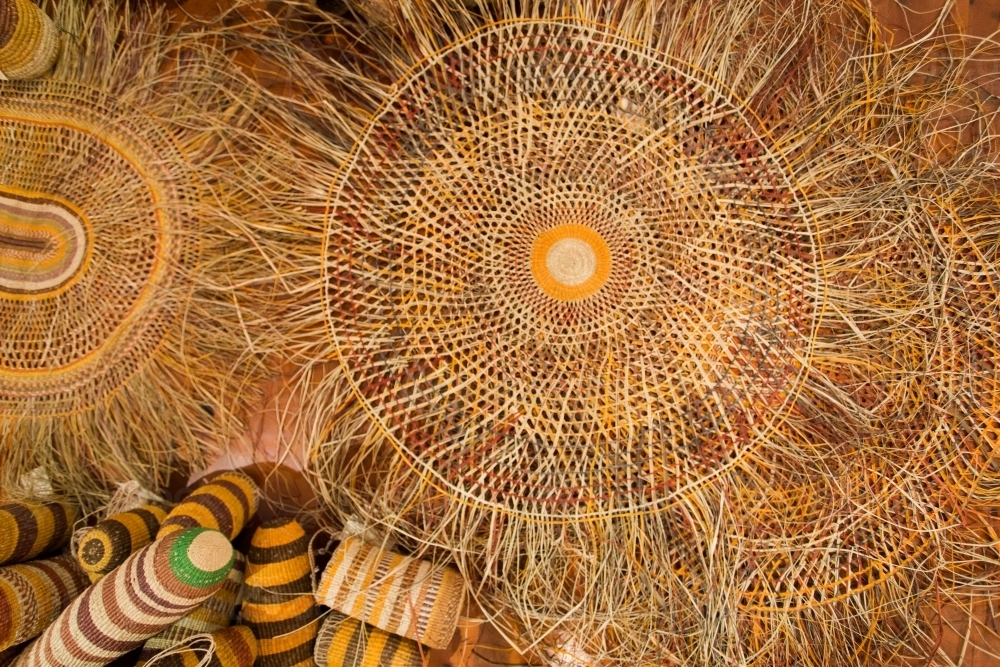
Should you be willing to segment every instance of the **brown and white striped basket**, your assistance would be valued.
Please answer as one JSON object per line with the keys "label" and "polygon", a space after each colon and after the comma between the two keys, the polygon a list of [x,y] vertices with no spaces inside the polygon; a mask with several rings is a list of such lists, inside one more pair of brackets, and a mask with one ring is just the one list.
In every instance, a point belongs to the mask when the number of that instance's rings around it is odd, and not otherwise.
{"label": "brown and white striped basket", "polygon": [[388,632],[412,639],[433,648],[443,649],[448,647],[456,630],[465,598],[464,580],[453,568],[385,551],[356,537],[347,537],[339,544],[322,577],[317,594],[318,602]]}

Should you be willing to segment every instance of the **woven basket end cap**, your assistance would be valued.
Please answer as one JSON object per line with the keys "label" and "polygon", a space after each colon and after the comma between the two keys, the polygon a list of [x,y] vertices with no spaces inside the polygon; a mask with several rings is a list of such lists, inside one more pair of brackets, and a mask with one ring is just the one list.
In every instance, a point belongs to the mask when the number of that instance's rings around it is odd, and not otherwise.
{"label": "woven basket end cap", "polygon": [[224,581],[232,567],[234,560],[234,550],[227,537],[219,531],[205,528],[191,528],[180,533],[171,548],[170,553],[171,570],[183,583],[200,588],[216,585]]}

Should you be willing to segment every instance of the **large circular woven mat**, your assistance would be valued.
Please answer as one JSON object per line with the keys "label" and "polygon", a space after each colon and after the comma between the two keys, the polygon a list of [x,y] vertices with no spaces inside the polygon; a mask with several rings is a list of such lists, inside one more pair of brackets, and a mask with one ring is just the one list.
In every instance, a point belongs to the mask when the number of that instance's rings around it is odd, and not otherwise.
{"label": "large circular woven mat", "polygon": [[570,20],[517,21],[488,26],[418,64],[398,83],[359,140],[331,189],[324,257],[329,333],[358,395],[407,461],[433,485],[463,502],[539,520],[558,521],[650,510],[670,503],[723,473],[784,419],[806,374],[822,304],[821,264],[809,209],[784,164],[743,104],[711,77],[599,27]]}
{"label": "large circular woven mat", "polygon": [[183,268],[191,263],[198,243],[182,234],[178,211],[191,198],[190,185],[170,167],[185,164],[177,149],[159,125],[131,109],[117,108],[98,93],[80,86],[48,82],[7,85],[0,99],[0,278],[0,396],[0,416],[20,416],[29,405],[31,416],[51,416],[91,407],[106,398],[139,369],[161,343],[182,305],[176,295],[184,291]]}

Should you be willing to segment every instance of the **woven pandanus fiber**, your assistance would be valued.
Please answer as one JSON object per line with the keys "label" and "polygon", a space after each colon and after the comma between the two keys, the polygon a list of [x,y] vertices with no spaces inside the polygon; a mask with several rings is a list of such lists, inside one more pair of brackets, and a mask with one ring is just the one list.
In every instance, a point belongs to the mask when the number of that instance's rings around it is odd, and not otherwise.
{"label": "woven pandanus fiber", "polygon": [[236,606],[241,601],[246,563],[245,557],[235,550],[233,566],[221,588],[194,610],[160,633],[146,641],[137,661],[137,667],[144,665],[158,654],[179,644],[190,637],[201,634],[211,634],[230,626]]}
{"label": "woven pandanus fiber", "polygon": [[144,547],[131,556],[116,570],[89,588],[66,608],[41,636],[18,658],[18,667],[94,667],[107,664],[138,647],[149,637],[168,627],[211,595],[222,585],[232,566],[233,550],[224,536],[216,531],[196,528],[169,536]]}
{"label": "woven pandanus fiber", "polygon": [[315,662],[318,667],[362,667],[376,663],[381,667],[421,667],[423,663],[421,649],[415,641],[389,633],[333,610],[323,623],[316,640]]}
{"label": "woven pandanus fiber", "polygon": [[74,524],[79,516],[79,508],[74,505],[60,502],[36,503],[13,502],[0,505],[0,534],[3,538],[0,542],[0,564],[23,562],[66,545],[69,541],[72,534]]}
{"label": "woven pandanus fiber", "polygon": [[0,5],[0,79],[33,79],[45,74],[52,68],[58,56],[59,48],[59,34],[52,20],[36,5],[29,0],[1,0]]}
{"label": "woven pandanus fiber", "polygon": [[0,568],[0,651],[34,638],[42,632],[55,620],[65,607],[90,585],[85,574],[72,556],[58,556],[51,559],[33,561],[29,563]]}
{"label": "woven pandanus fiber", "polygon": [[128,511],[119,513],[107,518],[85,534],[81,540],[77,555],[81,566],[89,573],[97,575],[105,575],[113,570],[135,551],[151,542],[155,538],[161,522],[167,516],[167,510],[159,504],[148,504]]}
{"label": "woven pandanus fiber", "polygon": [[465,586],[461,577],[454,569],[383,550],[356,537],[347,537],[339,544],[325,570],[316,593],[318,602],[389,633],[417,641],[431,648],[447,649],[456,631],[465,600]]}
{"label": "woven pandanus fiber", "polygon": [[693,68],[594,26],[572,21],[523,21],[484,28],[424,61],[394,89],[356,144],[332,189],[324,262],[332,342],[367,408],[411,465],[450,494],[471,504],[547,522],[647,511],[672,503],[734,464],[779,425],[794,400],[809,361],[818,316],[821,254],[813,234],[810,210],[783,158],[762,133],[757,122],[720,83]]}
{"label": "woven pandanus fiber", "polygon": [[[329,144],[288,134],[331,159],[310,162],[328,178],[321,194],[303,192],[299,202],[322,242],[301,262],[316,275],[301,324],[315,329],[318,365],[302,384],[311,435],[309,471],[327,506],[347,527],[356,516],[421,561],[455,563],[479,608],[521,650],[553,664],[809,666],[884,665],[935,651],[941,626],[928,620],[972,591],[982,599],[995,592],[997,523],[989,515],[998,490],[994,439],[997,263],[996,114],[962,79],[960,58],[926,76],[928,40],[890,47],[863,2],[787,3],[766,0],[476,3],[401,3],[392,22],[325,17],[333,64],[304,39],[229,33],[226,37],[281,62],[311,102],[288,111],[305,126],[326,128]],[[957,107],[981,115],[959,128],[969,143],[952,152],[934,150],[945,138],[938,122]]]}
{"label": "woven pandanus fiber", "polygon": [[249,627],[240,625],[228,628],[211,633],[213,650],[207,664],[202,662],[205,652],[200,649],[200,641],[194,644],[195,648],[180,651],[156,658],[155,667],[210,667],[253,667],[258,654],[257,642]]}
{"label": "woven pandanus fiber", "polygon": [[260,490],[249,476],[239,471],[229,471],[215,477],[212,481],[197,488],[181,503],[171,510],[161,524],[156,537],[163,537],[177,531],[198,526],[216,529],[227,535],[231,540],[237,536],[247,521],[256,513],[259,502]]}
{"label": "woven pandanus fiber", "polygon": [[41,81],[0,81],[0,322],[6,334],[0,340],[0,456],[4,488],[13,488],[18,475],[44,465],[56,486],[71,489],[97,506],[114,483],[134,479],[156,490],[179,465],[200,465],[238,425],[237,412],[268,372],[254,346],[270,351],[280,348],[282,318],[270,317],[281,306],[268,246],[281,253],[282,241],[259,222],[281,220],[265,191],[280,184],[257,169],[258,162],[282,162],[283,147],[260,130],[269,113],[257,87],[196,25],[171,30],[161,9],[146,6],[133,13],[121,11],[121,3],[83,3],[72,0],[55,9],[71,40],[51,75]]}

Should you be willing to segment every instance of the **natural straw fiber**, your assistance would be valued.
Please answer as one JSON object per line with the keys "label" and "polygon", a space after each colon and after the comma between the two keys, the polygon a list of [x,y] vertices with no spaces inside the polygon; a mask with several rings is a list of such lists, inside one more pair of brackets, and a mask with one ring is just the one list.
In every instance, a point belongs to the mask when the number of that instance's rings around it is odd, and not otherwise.
{"label": "natural straw fiber", "polygon": [[140,654],[137,666],[143,665],[158,653],[175,646],[184,640],[194,635],[211,633],[226,628],[231,624],[236,606],[241,600],[246,564],[246,560],[240,552],[234,550],[234,564],[222,587],[195,609],[165,630],[146,641]]}
{"label": "natural straw fiber", "polygon": [[59,33],[52,20],[39,7],[29,0],[0,0],[0,77],[12,80],[32,79],[42,76],[52,69],[59,52]]}
{"label": "natural straw fiber", "polygon": [[[326,185],[319,194],[304,184],[294,196],[317,244],[296,264],[313,277],[296,321],[321,341],[301,386],[312,443],[308,471],[331,512],[381,528],[406,550],[458,567],[482,611],[517,648],[546,660],[626,667],[637,665],[851,667],[896,664],[902,654],[935,650],[942,628],[926,611],[963,603],[964,590],[995,599],[1000,395],[994,366],[1000,348],[997,167],[1000,110],[961,78],[976,67],[951,35],[953,2],[917,43],[889,43],[868,2],[760,0],[498,0],[467,7],[459,0],[399,3],[403,21],[354,23],[343,13],[310,23],[307,36],[230,31],[227,40],[283,67],[300,92],[281,132]],[[331,37],[317,54],[315,34]]]}
{"label": "natural straw fiber", "polygon": [[247,557],[248,562],[241,619],[253,632],[258,641],[259,655],[255,664],[258,667],[282,667],[305,666],[311,664],[318,627],[317,612],[311,586],[311,570],[308,555],[308,538],[301,525],[292,518],[281,518],[264,523],[255,531]]}
{"label": "natural straw fiber", "polygon": [[388,632],[412,639],[433,648],[443,649],[449,646],[456,630],[465,598],[464,582],[459,573],[452,568],[385,551],[356,537],[348,537],[341,542],[323,574],[316,596],[318,602]]}
{"label": "natural straw fiber", "polygon": [[34,561],[18,565],[11,565],[0,568],[0,651],[35,637],[47,628],[70,603],[91,584],[72,556],[58,556],[51,559]]}
{"label": "natural straw fiber", "polygon": [[88,574],[105,575],[120,565],[129,555],[153,541],[161,522],[167,516],[167,511],[163,506],[156,504],[147,504],[135,509],[116,514],[102,521],[85,535],[80,541],[77,556],[81,566]]}
{"label": "natural straw fiber", "polygon": [[161,3],[128,4],[126,0],[48,2],[67,45],[50,75],[35,81],[0,81],[0,323],[0,488],[14,489],[20,475],[43,465],[57,489],[72,489],[90,509],[101,505],[117,483],[133,480],[155,493],[161,491],[175,471],[203,468],[243,426],[244,413],[272,372],[271,356],[281,356],[291,327],[284,288],[276,285],[283,255],[297,244],[279,229],[294,226],[297,213],[276,203],[273,192],[284,188],[286,174],[266,173],[273,165],[285,165],[287,148],[268,131],[278,108],[269,104],[224,47],[199,25],[171,25]]}
{"label": "natural straw fiber", "polygon": [[[255,663],[258,653],[257,641],[252,632],[247,626],[238,625],[211,633],[215,648],[207,667],[252,667]],[[199,667],[205,652],[198,650],[184,650],[157,659],[154,667]]]}
{"label": "natural straw fiber", "polygon": [[210,482],[196,489],[181,503],[174,507],[163,521],[157,534],[159,538],[187,528],[198,526],[216,529],[233,539],[238,535],[249,518],[256,513],[259,501],[259,490],[251,478],[242,472],[232,471],[221,474]]}
{"label": "natural straw fiber", "polygon": [[0,565],[23,562],[62,547],[68,543],[72,534],[73,526],[80,513],[76,506],[60,502],[33,504],[16,502],[0,505]]}
{"label": "natural straw fiber", "polygon": [[330,613],[320,629],[316,642],[315,661],[317,667],[367,667],[372,664],[381,667],[421,667],[423,663],[420,647],[412,640],[388,633],[355,619],[334,611]]}
{"label": "natural straw fiber", "polygon": [[174,623],[214,593],[224,582],[232,566],[233,550],[226,537],[217,531],[196,528],[174,534],[148,545],[131,556],[116,570],[89,588],[69,606],[17,661],[17,667],[93,667],[104,665],[138,647],[148,638]]}

